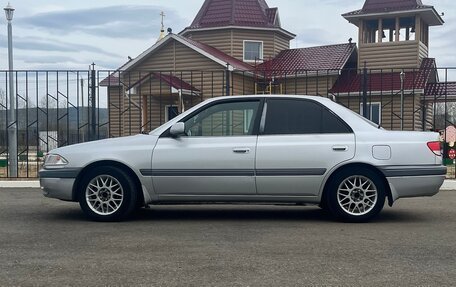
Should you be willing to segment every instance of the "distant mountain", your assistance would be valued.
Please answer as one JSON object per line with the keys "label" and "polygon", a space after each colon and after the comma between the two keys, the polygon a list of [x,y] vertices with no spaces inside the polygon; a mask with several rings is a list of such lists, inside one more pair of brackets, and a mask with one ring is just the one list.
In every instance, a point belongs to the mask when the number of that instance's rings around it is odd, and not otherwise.
{"label": "distant mountain", "polygon": [[[71,130],[76,130],[88,124],[89,112],[89,107],[80,107],[78,108],[71,107],[67,108],[49,108],[48,110],[39,108],[17,109],[18,127],[19,130],[33,129],[37,129],[40,131],[63,130],[67,130],[67,126]],[[99,108],[96,113],[96,123],[102,126],[107,127],[106,123],[108,122],[108,109],[104,108]],[[5,129],[7,120],[7,111],[4,110],[0,110],[0,129]]]}

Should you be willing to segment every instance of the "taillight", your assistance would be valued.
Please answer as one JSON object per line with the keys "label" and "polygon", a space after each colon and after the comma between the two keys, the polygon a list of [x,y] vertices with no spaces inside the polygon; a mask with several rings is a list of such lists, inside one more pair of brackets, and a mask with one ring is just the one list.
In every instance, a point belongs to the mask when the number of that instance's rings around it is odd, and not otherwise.
{"label": "taillight", "polygon": [[428,142],[427,145],[429,148],[435,155],[440,156],[442,155],[441,147],[441,143],[439,141],[436,141],[432,142]]}

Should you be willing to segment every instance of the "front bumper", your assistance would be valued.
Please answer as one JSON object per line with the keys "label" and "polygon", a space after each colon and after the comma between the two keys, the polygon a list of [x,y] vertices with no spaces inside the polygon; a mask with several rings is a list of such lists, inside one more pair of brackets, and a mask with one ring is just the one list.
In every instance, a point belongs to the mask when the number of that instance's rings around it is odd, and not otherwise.
{"label": "front bumper", "polygon": [[61,199],[67,201],[74,201],[73,194],[73,189],[76,178],[79,173],[80,169],[67,169],[44,169],[40,170],[39,174],[40,178],[40,185],[44,196],[51,198]]}
{"label": "front bumper", "polygon": [[393,202],[400,198],[421,197],[432,196],[438,193],[446,177],[447,169],[445,166],[421,166],[407,167],[384,167],[382,170],[388,182],[392,195]]}
{"label": "front bumper", "polygon": [[40,185],[43,192],[43,195],[50,198],[54,198],[63,200],[68,201],[73,201],[73,186],[76,178],[40,178]]}

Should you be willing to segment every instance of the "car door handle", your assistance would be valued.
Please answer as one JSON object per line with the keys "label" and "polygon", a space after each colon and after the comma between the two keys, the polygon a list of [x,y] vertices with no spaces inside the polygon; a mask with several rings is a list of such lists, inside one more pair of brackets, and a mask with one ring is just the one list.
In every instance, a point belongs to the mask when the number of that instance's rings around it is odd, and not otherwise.
{"label": "car door handle", "polygon": [[334,146],[331,148],[335,151],[347,151],[348,149],[348,147],[346,146]]}
{"label": "car door handle", "polygon": [[242,154],[246,154],[250,153],[250,148],[233,148],[233,152],[236,153]]}

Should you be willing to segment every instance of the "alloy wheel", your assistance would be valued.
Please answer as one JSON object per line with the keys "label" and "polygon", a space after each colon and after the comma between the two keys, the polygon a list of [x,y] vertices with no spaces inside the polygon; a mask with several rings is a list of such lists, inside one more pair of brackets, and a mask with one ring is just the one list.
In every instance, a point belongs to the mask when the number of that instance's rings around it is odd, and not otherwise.
{"label": "alloy wheel", "polygon": [[342,181],[337,190],[337,200],[339,204],[343,211],[351,215],[356,216],[361,216],[369,213],[375,206],[377,202],[378,197],[378,193],[377,188],[372,180],[364,176],[357,175],[349,177]]}
{"label": "alloy wheel", "polygon": [[119,181],[115,178],[109,175],[99,175],[92,179],[87,186],[85,193],[86,202],[90,209],[94,212],[99,215],[105,216],[110,215],[116,212],[122,205],[124,197],[124,192],[122,186]]}

